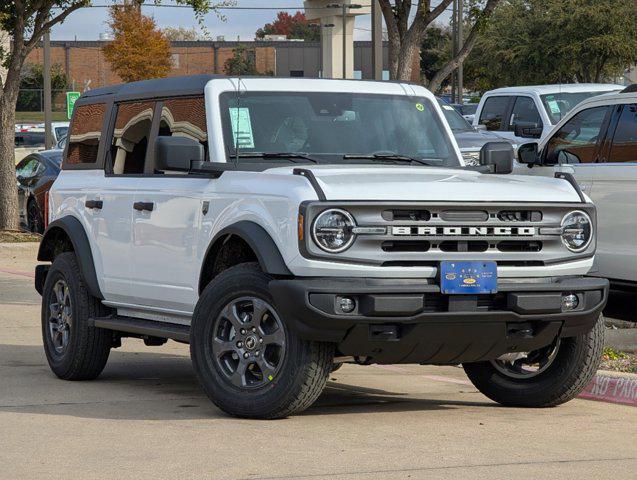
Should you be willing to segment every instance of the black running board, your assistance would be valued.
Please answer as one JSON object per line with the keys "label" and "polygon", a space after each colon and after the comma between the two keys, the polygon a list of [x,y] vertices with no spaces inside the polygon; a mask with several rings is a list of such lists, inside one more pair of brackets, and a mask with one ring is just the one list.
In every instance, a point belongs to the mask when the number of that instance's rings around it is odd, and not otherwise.
{"label": "black running board", "polygon": [[95,326],[95,327],[146,336],[171,339],[184,342],[189,342],[190,338],[190,327],[186,325],[180,325],[141,319],[130,317],[111,315],[113,316],[93,318],[88,321]]}

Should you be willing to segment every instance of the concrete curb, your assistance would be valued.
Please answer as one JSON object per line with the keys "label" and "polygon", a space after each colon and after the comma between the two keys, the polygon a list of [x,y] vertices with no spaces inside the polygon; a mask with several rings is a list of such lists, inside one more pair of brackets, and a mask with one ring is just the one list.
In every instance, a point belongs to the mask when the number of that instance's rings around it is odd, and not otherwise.
{"label": "concrete curb", "polygon": [[637,352],[637,328],[624,328],[622,329],[607,329],[606,332],[605,346],[610,347],[616,350],[627,352]]}

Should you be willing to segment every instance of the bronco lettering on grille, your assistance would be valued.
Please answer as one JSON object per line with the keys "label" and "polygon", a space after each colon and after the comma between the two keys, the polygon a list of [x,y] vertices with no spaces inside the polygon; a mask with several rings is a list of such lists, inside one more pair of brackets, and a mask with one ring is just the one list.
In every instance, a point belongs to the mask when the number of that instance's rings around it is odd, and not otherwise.
{"label": "bronco lettering on grille", "polygon": [[474,236],[478,237],[483,236],[534,236],[537,228],[533,227],[462,227],[410,226],[396,226],[392,228],[392,235],[397,236]]}

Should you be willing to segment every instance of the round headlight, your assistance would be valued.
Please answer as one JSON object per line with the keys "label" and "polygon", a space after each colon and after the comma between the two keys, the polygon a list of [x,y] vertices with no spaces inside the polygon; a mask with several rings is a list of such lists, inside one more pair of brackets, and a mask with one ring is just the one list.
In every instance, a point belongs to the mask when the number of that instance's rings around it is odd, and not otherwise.
{"label": "round headlight", "polygon": [[337,209],[331,209],[323,212],[318,216],[314,222],[312,229],[312,235],[315,242],[322,250],[331,253],[338,253],[343,251],[350,247],[354,240],[355,236],[352,231],[356,224],[351,214],[343,210]]}
{"label": "round headlight", "polygon": [[579,211],[574,211],[565,215],[561,223],[562,231],[562,242],[568,249],[574,252],[580,252],[586,249],[589,245],[592,239],[593,233],[593,229],[591,219],[585,212]]}

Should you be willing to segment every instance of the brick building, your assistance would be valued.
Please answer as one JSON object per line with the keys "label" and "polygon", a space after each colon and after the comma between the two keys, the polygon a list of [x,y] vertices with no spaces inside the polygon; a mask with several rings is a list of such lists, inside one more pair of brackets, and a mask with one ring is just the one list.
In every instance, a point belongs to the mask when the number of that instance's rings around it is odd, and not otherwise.
{"label": "brick building", "polygon": [[[321,59],[321,51],[319,42],[276,41],[234,42],[198,41],[173,41],[172,47],[173,68],[169,76],[190,75],[204,73],[212,73],[223,74],[226,61],[234,54],[234,50],[240,45],[246,47],[246,54],[251,57],[258,72],[265,75],[304,77],[320,77]],[[115,83],[121,83],[121,79],[112,71],[101,50],[107,41],[51,41],[51,59],[53,64],[60,64],[68,76],[70,87],[74,90],[81,91]],[[355,42],[354,54],[355,66],[355,77],[360,78],[372,78],[371,51],[371,42]],[[36,48],[27,59],[27,63],[42,63],[42,48]],[[387,47],[385,47],[384,58],[387,66]],[[414,68],[415,74],[418,74],[419,68]],[[419,58],[414,58],[415,64]]]}

